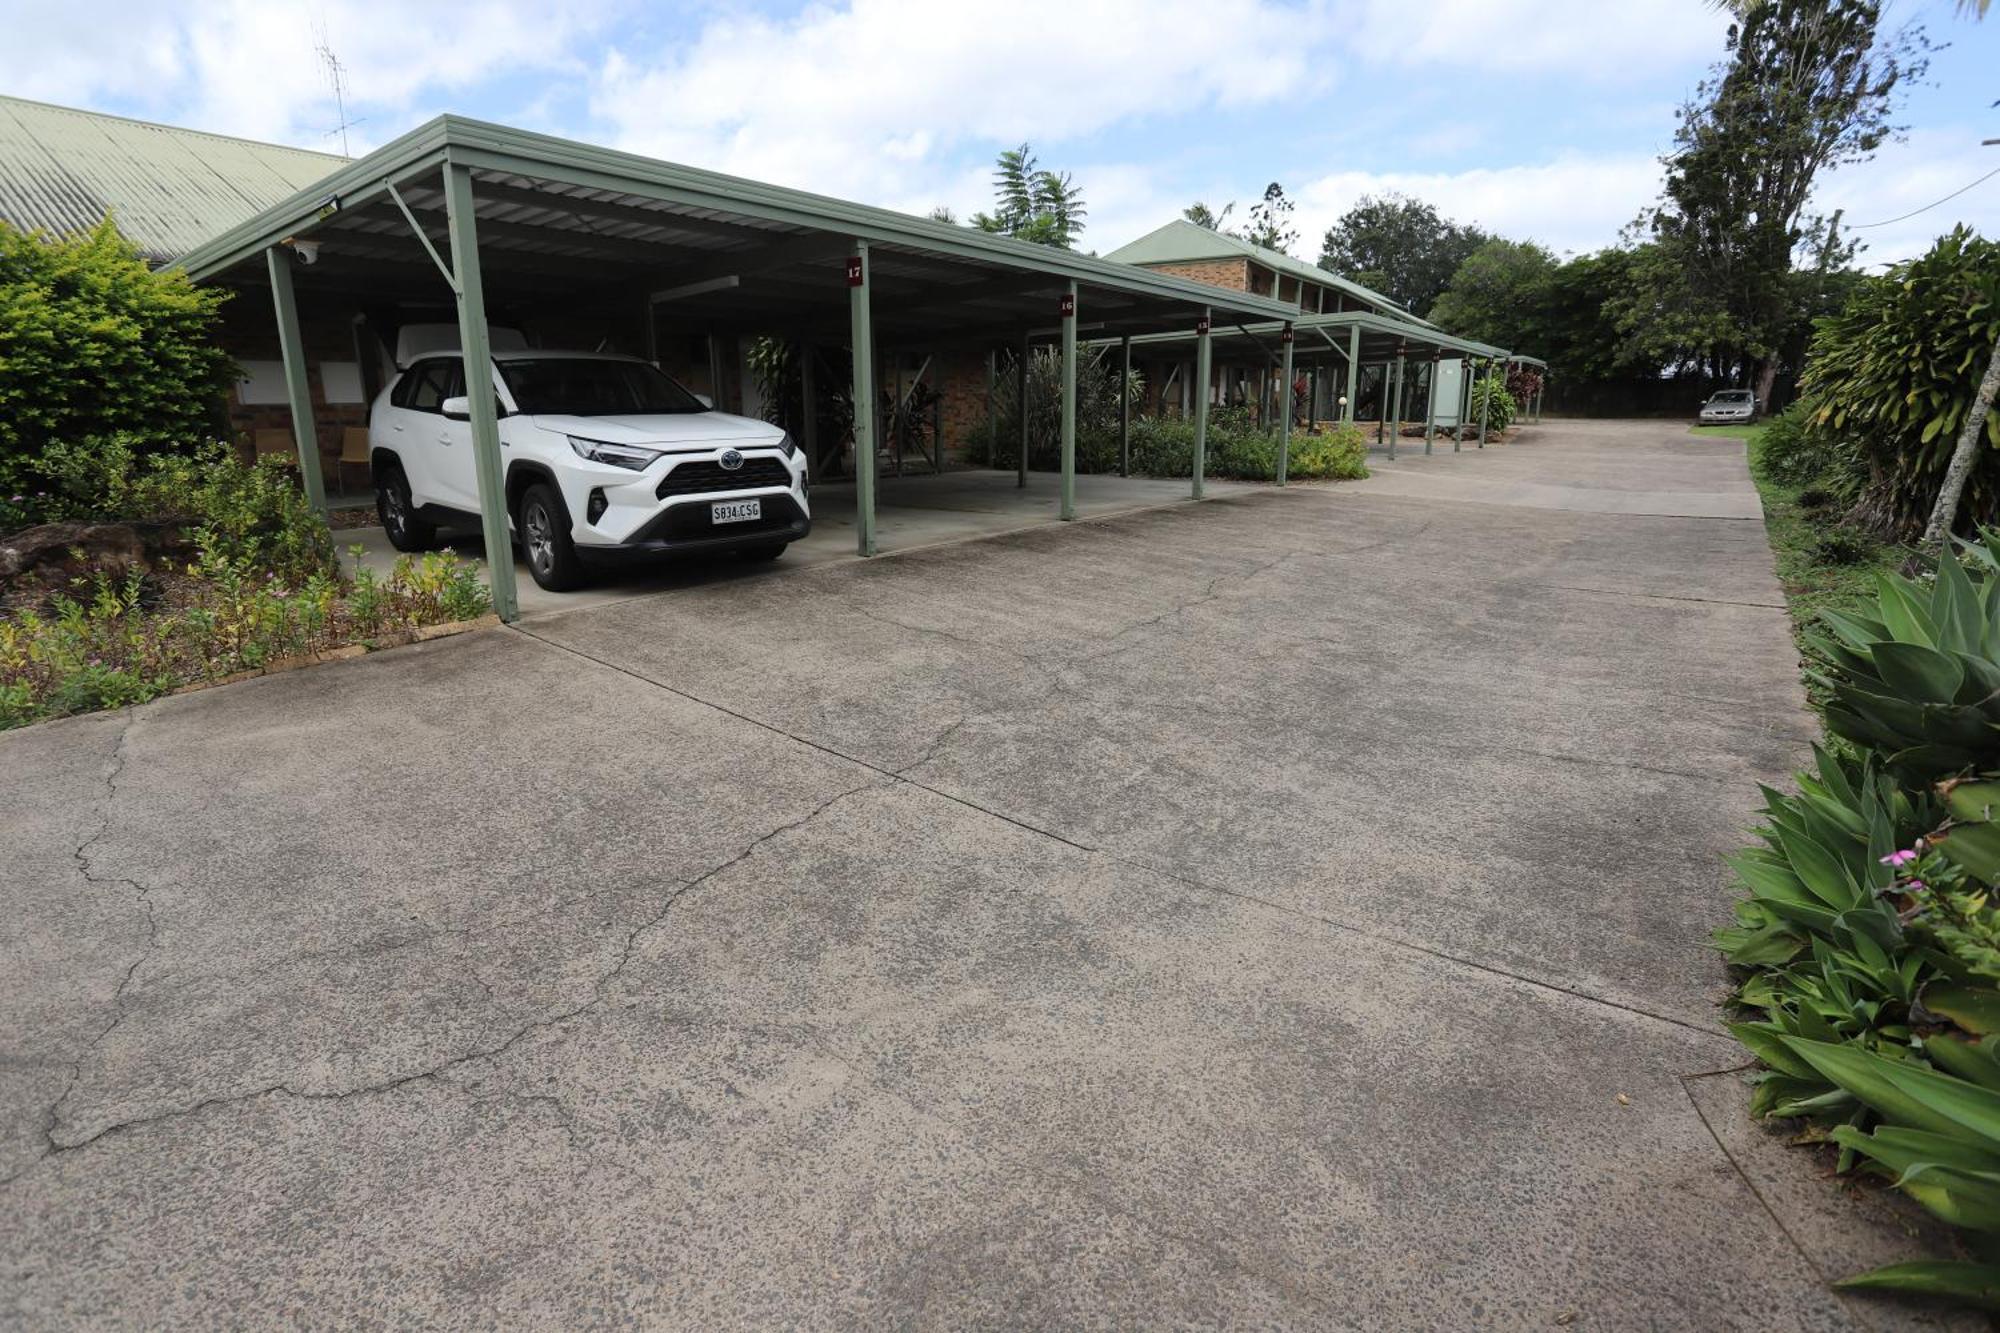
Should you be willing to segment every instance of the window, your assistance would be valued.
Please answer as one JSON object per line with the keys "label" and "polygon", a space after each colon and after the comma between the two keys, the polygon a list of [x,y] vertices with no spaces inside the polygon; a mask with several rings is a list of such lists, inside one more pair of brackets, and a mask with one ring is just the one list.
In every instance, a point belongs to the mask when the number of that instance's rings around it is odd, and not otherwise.
{"label": "window", "polygon": [[393,405],[417,411],[438,412],[444,399],[462,393],[462,366],[457,358],[437,358],[418,363],[400,380],[392,397]]}
{"label": "window", "polygon": [[595,416],[627,414],[691,414],[708,410],[693,395],[653,366],[645,362],[579,357],[508,359],[503,366],[505,379],[520,413]]}

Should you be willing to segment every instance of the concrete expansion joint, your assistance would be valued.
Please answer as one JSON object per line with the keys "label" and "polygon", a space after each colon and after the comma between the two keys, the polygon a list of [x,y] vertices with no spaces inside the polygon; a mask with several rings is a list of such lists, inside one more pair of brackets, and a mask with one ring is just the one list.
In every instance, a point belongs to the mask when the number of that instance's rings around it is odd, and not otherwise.
{"label": "concrete expansion joint", "polygon": [[[713,879],[755,855],[764,844],[815,821],[837,803],[861,791],[886,785],[872,778],[821,800],[808,813],[762,833],[739,851],[675,888],[654,912],[625,934],[616,961],[596,978],[588,998],[560,1012],[523,1023],[496,1045],[463,1053],[423,1069],[383,1081],[328,1091],[299,1088],[282,1081],[244,1092],[201,1099],[189,1105],[113,1123],[81,1137],[66,1139],[61,1134],[61,1109],[80,1080],[87,1049],[74,1064],[71,1078],[49,1113],[43,1153],[0,1181],[0,1187],[14,1182],[39,1163],[84,1148],[108,1136],[150,1125],[189,1117],[217,1107],[237,1105],[280,1095],[304,1101],[338,1102],[387,1094],[415,1084],[439,1079],[474,1062],[496,1060],[532,1034],[564,1025],[603,1004],[610,986],[632,961],[642,937],[661,926],[683,900]],[[123,1017],[122,1011],[96,1040],[101,1041]],[[568,1124],[574,1142],[574,1123]]]}
{"label": "concrete expansion joint", "polygon": [[[1749,1193],[1758,1203],[1775,1228],[1806,1268],[1817,1276],[1821,1284],[1830,1284],[1836,1276],[1823,1269],[1810,1250],[1791,1229],[1753,1177],[1731,1151],[1703,1110],[1690,1085],[1697,1080],[1735,1071],[1717,1070],[1681,1076],[1678,1081],[1698,1121],[1709,1135],[1723,1159]],[[1850,1297],[1836,1289],[1836,1294],[1851,1313],[1857,1310]],[[1863,1327],[1872,1326],[1872,1320],[1856,1320]]]}

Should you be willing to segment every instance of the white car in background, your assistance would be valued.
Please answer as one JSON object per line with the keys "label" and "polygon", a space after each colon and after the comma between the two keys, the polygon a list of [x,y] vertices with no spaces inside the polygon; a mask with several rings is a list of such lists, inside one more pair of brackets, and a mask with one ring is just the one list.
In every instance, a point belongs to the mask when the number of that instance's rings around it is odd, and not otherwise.
{"label": "white car in background", "polygon": [[1753,390],[1719,390],[1699,408],[1698,425],[1712,425],[1749,423],[1756,419],[1758,404]]}
{"label": "white car in background", "polygon": [[[534,579],[543,588],[566,591],[586,581],[588,559],[652,553],[722,552],[769,560],[810,531],[807,461],[782,429],[765,422],[719,412],[648,362],[628,356],[521,349],[492,352],[505,493],[510,523]],[[479,506],[462,357],[453,349],[417,354],[372,404],[369,420],[371,465],[380,517],[391,542],[400,552],[427,549],[441,527],[478,523]]]}

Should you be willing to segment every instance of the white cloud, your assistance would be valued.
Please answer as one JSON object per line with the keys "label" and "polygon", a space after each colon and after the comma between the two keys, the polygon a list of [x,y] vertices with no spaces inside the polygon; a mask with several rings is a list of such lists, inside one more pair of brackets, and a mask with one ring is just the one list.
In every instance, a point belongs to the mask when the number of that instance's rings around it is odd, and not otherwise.
{"label": "white cloud", "polygon": [[727,15],[657,51],[614,49],[603,63],[592,105],[621,147],[784,184],[885,203],[927,198],[964,210],[984,204],[990,193],[942,194],[963,188],[962,152],[971,146],[984,158],[997,147],[1027,141],[1048,145],[1141,117],[1218,107],[1278,104],[1322,86],[1329,76],[1311,60],[1305,42],[1275,42],[1272,36],[1318,12],[1256,0],[1110,0],[1089,4],[1027,2],[998,11],[897,0],[858,0],[849,8],[814,7],[795,20]]}
{"label": "white cloud", "polygon": [[1857,262],[1872,265],[1910,258],[1928,249],[1935,238],[1963,221],[1990,237],[2000,237],[2000,175],[1939,205],[1938,201],[2000,166],[2000,149],[1979,145],[1995,131],[1991,124],[1935,127],[1911,134],[1907,142],[1886,145],[1871,161],[1842,169],[1825,177],[1814,204],[1821,212],[1843,209],[1843,225],[1867,247]]}
{"label": "white cloud", "polygon": [[69,104],[112,104],[198,128],[309,147],[325,147],[337,120],[331,89],[315,49],[318,23],[345,67],[349,115],[366,117],[353,137],[356,152],[395,136],[420,119],[413,111],[484,81],[512,73],[582,71],[577,40],[606,18],[605,4],[575,2],[560,9],[523,0],[426,0],[421,4],[392,6],[368,0],[315,0],[310,6],[271,0],[211,0],[177,9],[142,0],[101,0],[89,5],[41,5],[9,20],[7,41],[0,43],[0,86],[20,95]]}
{"label": "white cloud", "polygon": [[1352,15],[1352,51],[1378,54],[1404,65],[1432,66],[1455,73],[1460,87],[1469,93],[1494,95],[1498,73],[1599,83],[1631,81],[1636,71],[1653,70],[1687,61],[1705,61],[1719,55],[1728,18],[1720,7],[1677,0],[1523,0],[1366,0]]}
{"label": "white cloud", "polygon": [[1301,256],[1316,256],[1322,234],[1363,195],[1397,192],[1428,201],[1447,217],[1513,238],[1536,240],[1557,252],[1594,250],[1612,243],[1619,229],[1656,198],[1662,177],[1659,162],[1650,152],[1597,155],[1562,154],[1546,162],[1473,169],[1453,173],[1339,172],[1310,181],[1297,193]]}

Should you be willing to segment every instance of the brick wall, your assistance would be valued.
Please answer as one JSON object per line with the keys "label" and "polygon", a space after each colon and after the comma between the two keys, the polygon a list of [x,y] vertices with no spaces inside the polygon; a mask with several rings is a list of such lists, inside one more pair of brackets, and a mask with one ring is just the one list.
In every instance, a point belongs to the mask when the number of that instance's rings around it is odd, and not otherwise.
{"label": "brick wall", "polygon": [[[345,427],[367,425],[367,403],[328,404],[319,368],[323,362],[355,362],[357,355],[352,312],[327,301],[315,302],[303,291],[299,296],[301,330],[322,472],[329,493],[364,490],[368,481],[362,469],[352,466],[339,476],[337,466]],[[237,361],[281,361],[274,311],[266,292],[251,288],[226,304],[217,342]],[[226,403],[228,427],[233,440],[248,457],[257,430],[268,429],[293,430],[288,403],[244,404],[236,390],[230,391]],[[373,380],[363,370],[364,397],[380,384],[379,371]],[[373,346],[372,335],[363,334],[364,345]]]}
{"label": "brick wall", "polygon": [[1235,291],[1251,290],[1248,258],[1236,258],[1141,265],[1153,271]]}

